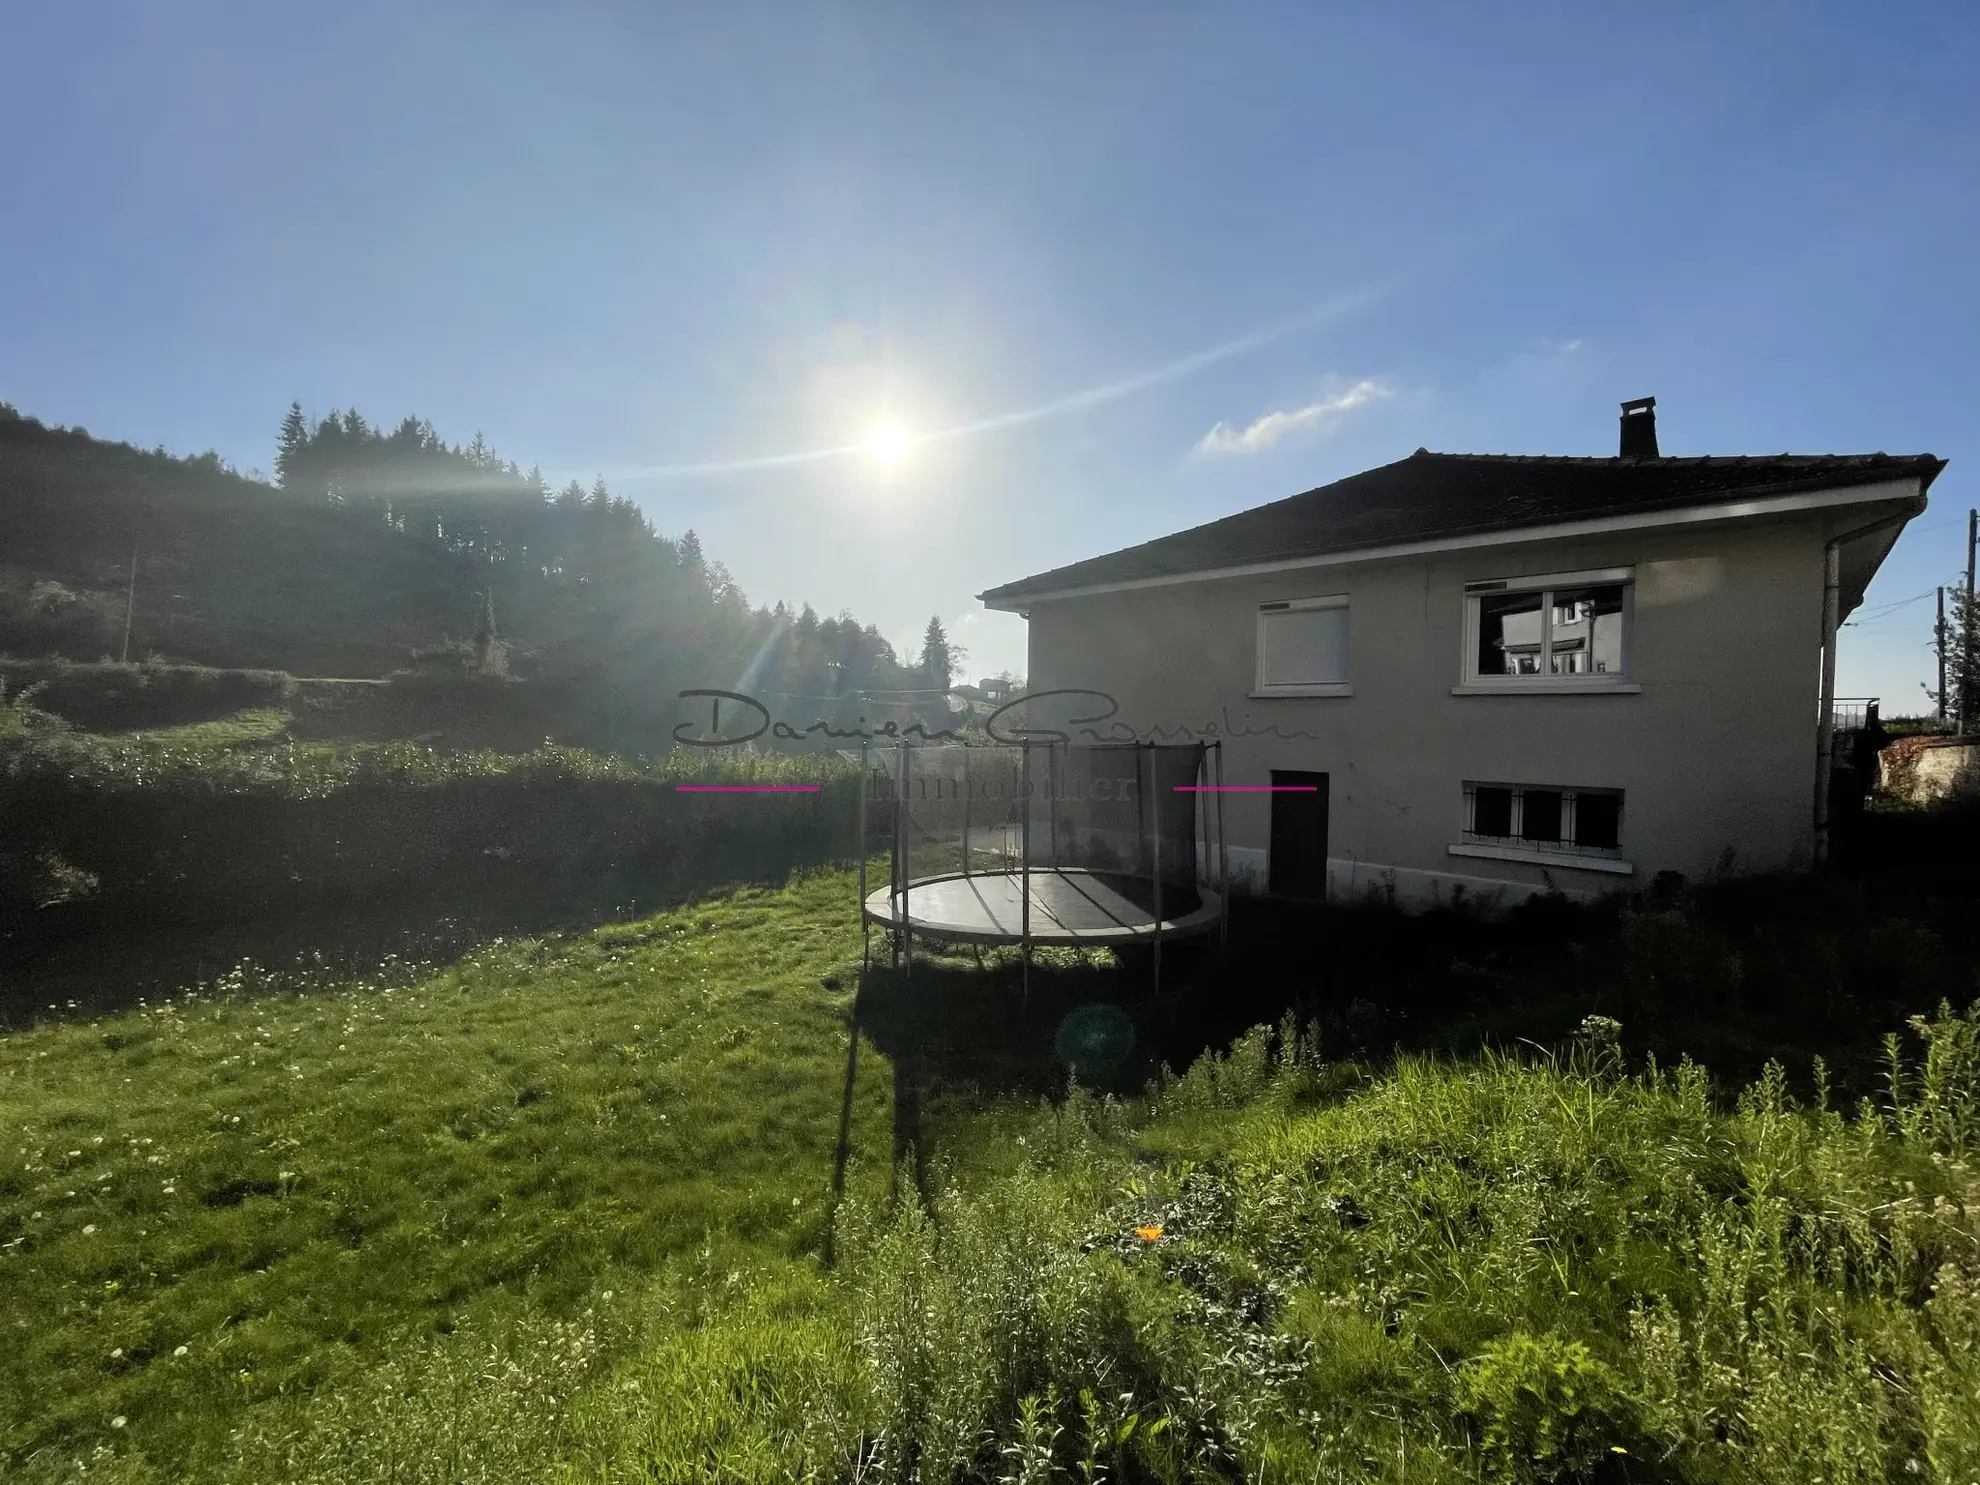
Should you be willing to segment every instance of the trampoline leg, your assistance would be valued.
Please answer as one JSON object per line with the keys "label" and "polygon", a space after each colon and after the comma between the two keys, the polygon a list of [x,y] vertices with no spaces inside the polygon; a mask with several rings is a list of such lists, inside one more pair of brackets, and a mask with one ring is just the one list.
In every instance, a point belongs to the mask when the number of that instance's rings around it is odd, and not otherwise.
{"label": "trampoline leg", "polygon": [[976,968],[980,971],[983,969],[983,963],[979,946],[972,943],[971,948]]}

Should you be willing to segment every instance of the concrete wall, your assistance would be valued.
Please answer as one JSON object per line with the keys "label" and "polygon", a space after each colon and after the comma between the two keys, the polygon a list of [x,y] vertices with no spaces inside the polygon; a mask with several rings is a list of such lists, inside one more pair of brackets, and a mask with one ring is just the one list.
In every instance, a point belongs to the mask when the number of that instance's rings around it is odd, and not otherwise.
{"label": "concrete wall", "polygon": [[[1331,895],[1393,892],[1402,901],[1446,900],[1455,892],[1505,903],[1550,886],[1580,896],[1642,884],[1665,869],[1699,876],[1730,857],[1742,871],[1801,867],[1811,859],[1824,543],[1832,535],[1861,526],[1880,512],[1860,506],[1759,520],[1485,548],[1413,559],[1364,562],[1035,602],[1030,611],[1030,690],[1079,687],[1109,692],[1136,733],[1179,728],[1226,739],[1226,783],[1266,784],[1274,767],[1330,774],[1329,877]],[[1615,567],[1636,573],[1626,693],[1453,695],[1462,678],[1465,583]],[[1629,874],[1459,856],[1465,780],[1624,790],[1620,857]],[[1253,698],[1258,605],[1338,594],[1350,598],[1349,697]],[[1235,875],[1264,883],[1271,796],[1227,794],[1224,805]]]}
{"label": "concrete wall", "polygon": [[1889,745],[1879,756],[1879,785],[1886,791],[1913,804],[1927,805],[1947,800],[1980,796],[1980,742],[1970,738],[1908,738]]}

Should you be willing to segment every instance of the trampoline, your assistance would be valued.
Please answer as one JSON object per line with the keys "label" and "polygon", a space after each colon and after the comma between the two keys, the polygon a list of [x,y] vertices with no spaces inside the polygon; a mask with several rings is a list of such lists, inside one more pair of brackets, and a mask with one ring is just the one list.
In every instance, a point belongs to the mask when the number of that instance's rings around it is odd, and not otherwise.
{"label": "trampoline", "polygon": [[[1225,933],[1228,872],[1215,779],[1221,774],[1221,746],[1041,742],[898,745],[868,750],[860,814],[860,900],[869,963],[872,927],[885,930],[894,962],[912,972],[914,939],[953,945],[1017,947],[1028,979],[1032,951],[1043,946],[1149,950],[1158,987],[1164,943]],[[888,855],[887,885],[871,888],[867,865],[878,848]]]}

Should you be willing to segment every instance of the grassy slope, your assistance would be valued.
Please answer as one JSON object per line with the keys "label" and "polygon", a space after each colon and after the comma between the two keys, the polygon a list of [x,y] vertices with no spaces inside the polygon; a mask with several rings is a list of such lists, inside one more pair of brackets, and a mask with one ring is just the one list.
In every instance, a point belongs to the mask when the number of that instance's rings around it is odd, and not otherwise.
{"label": "grassy slope", "polygon": [[0,1042],[0,1327],[0,1415],[11,1460],[55,1442],[27,1473],[98,1478],[508,1480],[556,1476],[556,1460],[593,1479],[838,1478],[868,1438],[881,1466],[1042,1480],[1111,1462],[1128,1477],[1198,1478],[1221,1462],[1256,1479],[1971,1479],[1980,1468],[1980,1064],[1973,1021],[1940,1023],[1934,1071],[1893,1116],[1804,1113],[1770,1082],[1725,1113],[1696,1073],[1623,1078],[1599,1046],[1577,1064],[1405,1062],[1389,1074],[1268,1056],[1262,1035],[1172,1081],[1154,1101],[917,1099],[933,1220],[885,1204],[895,1066],[864,1050],[851,1100],[856,1196],[838,1226],[839,1280],[820,1271],[845,1073],[844,998],[820,986],[857,951],[846,878],[826,876],[568,940],[496,945],[450,971],[309,998],[249,994],[28,1031]]}
{"label": "grassy slope", "polygon": [[[97,1024],[52,1024],[0,1042],[0,1291],[0,1412],[6,1457],[61,1439],[65,1451],[111,1440],[173,1466],[215,1457],[246,1410],[288,1391],[346,1377],[405,1346],[411,1333],[532,1313],[575,1315],[588,1295],[698,1253],[709,1240],[774,1265],[818,1243],[832,1171],[846,1050],[841,999],[819,985],[856,950],[843,882],[817,878],[773,899],[750,892],[571,941],[496,945],[434,978],[355,986],[345,995],[190,999]],[[854,1101],[855,1141],[885,1147],[884,1063],[864,1066]]]}

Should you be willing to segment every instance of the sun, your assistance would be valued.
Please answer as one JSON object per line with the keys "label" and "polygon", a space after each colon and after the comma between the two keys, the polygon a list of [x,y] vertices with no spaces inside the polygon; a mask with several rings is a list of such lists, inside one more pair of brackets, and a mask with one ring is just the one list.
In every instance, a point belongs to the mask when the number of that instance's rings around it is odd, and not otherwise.
{"label": "sun", "polygon": [[866,436],[863,446],[868,455],[881,464],[891,466],[899,463],[909,450],[911,441],[907,433],[896,424],[888,422],[876,425]]}

